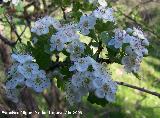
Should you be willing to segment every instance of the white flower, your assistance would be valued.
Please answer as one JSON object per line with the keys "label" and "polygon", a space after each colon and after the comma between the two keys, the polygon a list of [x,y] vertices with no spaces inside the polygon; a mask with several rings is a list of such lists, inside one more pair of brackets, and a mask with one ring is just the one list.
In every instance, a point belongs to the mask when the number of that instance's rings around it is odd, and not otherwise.
{"label": "white flower", "polygon": [[16,63],[12,64],[12,66],[8,69],[7,73],[7,77],[10,78],[16,74],[18,73],[17,70],[19,64],[17,63]]}
{"label": "white flower", "polygon": [[130,46],[138,56],[144,56],[142,55],[146,52],[146,48],[143,46],[142,45],[142,40],[137,38],[132,38],[132,40],[130,42]]}
{"label": "white flower", "polygon": [[102,85],[95,90],[95,95],[99,98],[105,98],[107,101],[112,102],[115,100],[115,94],[117,90],[117,84],[115,82],[111,81],[106,81],[105,83],[105,79],[104,82],[101,84]]}
{"label": "white flower", "polygon": [[[37,92],[41,92],[46,88],[49,86],[50,86],[50,81],[46,76],[46,75],[45,71],[41,70],[39,70],[39,68],[38,64],[32,62],[28,62],[32,60],[32,59],[29,58],[25,59],[26,57],[26,55],[17,55],[13,54],[15,55],[13,56],[15,60],[18,60],[17,62],[13,62],[15,63],[9,68],[8,73],[8,78],[10,78],[10,80],[6,82],[6,88],[9,89],[14,89],[18,86],[16,85],[25,85],[33,89]],[[21,58],[23,57],[25,58],[23,59],[28,61],[21,62]],[[20,62],[19,60],[20,59]]]}
{"label": "white flower", "polygon": [[140,57],[128,56],[126,56],[122,58],[122,64],[123,64],[126,71],[128,72],[132,72],[137,73],[140,69],[140,65],[142,58]]}
{"label": "white flower", "polygon": [[3,2],[7,2],[11,0],[3,0]]}
{"label": "white flower", "polygon": [[81,16],[80,21],[78,24],[78,29],[80,30],[81,34],[86,35],[87,35],[91,32],[89,30],[94,28],[94,26],[96,23],[96,18],[94,16],[90,15],[83,15],[85,16]]}
{"label": "white flower", "polygon": [[94,78],[93,74],[90,72],[87,71],[82,73],[81,72],[77,72],[72,76],[72,80],[71,81],[74,86],[78,88],[83,88],[87,90],[92,90],[93,88],[92,81]]}
{"label": "white flower", "polygon": [[80,91],[80,88],[78,88],[71,83],[72,82],[67,82],[66,85],[66,98],[70,105],[74,105],[72,104],[81,102],[81,99],[83,95],[81,94],[85,93],[84,90],[81,89]]}
{"label": "white flower", "polygon": [[51,40],[50,38],[51,45],[50,43],[51,46],[50,51],[57,50],[58,51],[62,51],[64,48],[65,42],[66,44],[65,40],[61,40],[61,37],[60,37],[56,35],[52,35]]}
{"label": "white flower", "polygon": [[35,33],[40,36],[41,35],[49,33],[49,29],[47,25],[42,22],[41,19],[37,21],[36,21],[34,25],[35,26],[31,28],[31,32]]}
{"label": "white flower", "polygon": [[[83,72],[87,71],[88,67],[90,64],[88,61],[89,60],[85,57],[83,58],[78,58],[78,60],[74,62],[74,66],[72,67],[70,67],[70,70],[73,70],[73,68],[74,67],[77,71],[82,72]],[[71,69],[71,68],[72,68],[72,69]]]}
{"label": "white flower", "polygon": [[12,5],[13,3],[16,7],[20,1],[21,0],[3,0],[3,2],[7,2],[12,1]]}
{"label": "white flower", "polygon": [[71,54],[70,57],[71,60],[73,61],[80,57],[81,55],[84,51],[85,47],[84,43],[83,43],[78,40],[74,40],[76,41],[73,41],[69,44],[67,45],[66,50],[68,52]]}
{"label": "white flower", "polygon": [[40,36],[41,35],[49,33],[49,27],[52,26],[57,30],[62,27],[60,23],[60,22],[49,16],[47,16],[43,17],[43,18],[36,21],[34,25],[31,29],[31,32],[35,33]]}
{"label": "white flower", "polygon": [[146,39],[145,39],[142,41],[142,45],[147,46],[149,46],[149,41]]}
{"label": "white flower", "polygon": [[114,15],[113,17],[114,10],[111,8],[106,8],[102,6],[99,6],[101,7],[97,7],[99,8],[93,11],[93,15],[97,18],[109,21],[114,22],[115,20]]}
{"label": "white flower", "polygon": [[31,62],[35,59],[33,57],[27,54],[26,55],[18,54],[12,54],[11,56],[13,61],[16,62],[18,62],[22,64],[27,62]]}
{"label": "white flower", "polygon": [[126,34],[127,35],[125,31],[125,30],[116,29],[115,31],[115,35],[113,39],[111,39],[108,43],[108,45],[114,45],[115,48],[121,48],[123,43],[126,42],[128,41],[126,40],[130,40],[126,38]]}
{"label": "white flower", "polygon": [[60,29],[62,27],[61,23],[57,20],[56,19],[52,19],[51,24],[56,30]]}
{"label": "white flower", "polygon": [[96,77],[92,82],[95,89],[100,88],[103,84],[105,81],[104,82],[105,79],[100,77]]}
{"label": "white flower", "polygon": [[143,32],[141,30],[134,27],[133,30],[133,36],[135,36],[141,39],[146,39]]}
{"label": "white flower", "polygon": [[60,37],[61,41],[68,42],[70,42],[76,39],[79,39],[79,35],[75,32],[77,31],[76,28],[76,24],[66,24],[66,25],[60,28],[59,29],[57,33],[55,34]]}
{"label": "white flower", "polygon": [[26,63],[22,65],[19,65],[18,68],[18,72],[22,74],[25,78],[32,78],[33,76],[33,75],[37,74],[39,70],[38,71],[39,67],[38,64],[34,63]]}
{"label": "white flower", "polygon": [[107,2],[104,0],[98,0],[99,5],[105,7],[107,6]]}
{"label": "white flower", "polygon": [[86,0],[90,3],[96,5],[97,4],[97,0]]}
{"label": "white flower", "polygon": [[51,83],[50,84],[50,80],[46,77],[46,73],[45,72],[41,70],[42,71],[40,71],[34,76],[33,77],[26,80],[26,85],[31,88],[37,92],[41,92],[45,89],[49,87]]}
{"label": "white flower", "polygon": [[13,3],[16,7],[20,1],[21,0],[12,0],[12,5]]}
{"label": "white flower", "polygon": [[132,34],[133,33],[133,29],[129,28],[127,28],[126,31],[128,34]]}

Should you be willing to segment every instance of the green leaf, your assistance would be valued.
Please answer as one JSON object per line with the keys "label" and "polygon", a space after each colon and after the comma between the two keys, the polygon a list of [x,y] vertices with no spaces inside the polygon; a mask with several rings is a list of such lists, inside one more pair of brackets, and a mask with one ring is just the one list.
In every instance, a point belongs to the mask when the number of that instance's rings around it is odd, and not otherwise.
{"label": "green leaf", "polygon": [[107,104],[108,104],[108,102],[105,98],[101,99],[102,98],[98,98],[93,94],[95,93],[89,93],[89,95],[87,99],[90,103],[100,105],[103,107]]}
{"label": "green leaf", "polygon": [[98,47],[100,45],[96,42],[92,42],[91,45],[95,47]]}
{"label": "green leaf", "polygon": [[84,54],[86,54],[83,56],[87,56],[86,55],[91,56],[93,56],[93,50],[94,49],[90,48],[91,47],[85,44],[86,46],[85,51],[84,49]]}
{"label": "green leaf", "polygon": [[20,1],[18,5],[15,6],[17,12],[23,12],[24,10],[24,6],[22,1]]}
{"label": "green leaf", "polygon": [[[36,38],[38,38],[38,40],[36,44],[35,43],[34,48],[31,44],[31,42],[28,42],[28,48],[29,50],[35,58],[37,63],[39,64],[40,68],[44,69],[44,70],[50,67],[50,65],[52,62],[51,57],[51,53],[49,52],[50,46],[48,39],[50,38],[50,37],[49,33],[48,35],[37,36]],[[32,37],[35,37],[35,34],[32,34]]]}
{"label": "green leaf", "polygon": [[0,8],[0,15],[4,13],[5,12],[5,8],[1,7]]}
{"label": "green leaf", "polygon": [[98,42],[98,38],[97,37],[94,29],[90,30],[90,33],[87,35],[96,41],[97,42]]}
{"label": "green leaf", "polygon": [[81,2],[74,2],[73,5],[73,12],[77,12],[82,6],[83,5],[79,3]]}
{"label": "green leaf", "polygon": [[116,25],[114,24],[116,23],[108,21],[106,22],[107,23],[103,22],[103,20],[97,20],[97,22],[95,26],[97,32],[100,33],[104,31],[106,31],[110,32],[114,30]]}
{"label": "green leaf", "polygon": [[106,44],[106,41],[107,43],[110,38],[111,40],[111,37],[110,37],[108,32],[106,31],[103,32],[99,35],[101,36],[99,36],[102,41],[102,42]]}
{"label": "green leaf", "polygon": [[133,71],[133,75],[140,80],[141,80],[141,76],[137,73],[134,73]]}
{"label": "green leaf", "polygon": [[68,79],[72,77],[72,73],[69,71],[69,67],[72,65],[67,65],[69,66],[64,66],[60,68],[60,72],[63,76],[64,74],[64,79],[68,80]]}
{"label": "green leaf", "polygon": [[65,82],[68,82],[65,80],[63,80],[59,78],[57,78],[57,87],[61,89],[61,90],[65,90]]}

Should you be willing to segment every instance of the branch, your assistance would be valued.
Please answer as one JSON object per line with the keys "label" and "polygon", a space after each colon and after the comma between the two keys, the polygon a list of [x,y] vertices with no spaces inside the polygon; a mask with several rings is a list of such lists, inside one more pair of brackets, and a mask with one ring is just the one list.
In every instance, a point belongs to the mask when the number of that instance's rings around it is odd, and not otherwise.
{"label": "branch", "polygon": [[21,38],[17,31],[17,30],[14,24],[10,22],[11,21],[7,18],[8,17],[4,15],[11,28],[12,30],[13,28],[13,30],[16,35],[18,39],[16,40],[19,40],[21,42],[22,39]]}
{"label": "branch", "polygon": [[96,50],[97,55],[96,60],[97,61],[99,62],[99,56],[103,49],[102,45],[102,41],[99,41],[99,44],[97,52]]}
{"label": "branch", "polygon": [[31,117],[32,118],[42,118],[42,115],[41,114],[37,114],[36,112],[40,112],[40,111],[36,102],[36,101],[30,92],[27,88],[23,88],[20,94],[22,101],[26,107],[28,111],[31,111],[32,112]]}
{"label": "branch", "polygon": [[6,38],[0,34],[0,39],[6,44],[13,47],[14,46],[16,45],[16,42],[10,40]]}
{"label": "branch", "polygon": [[142,88],[132,85],[129,84],[124,82],[120,82],[116,81],[117,84],[120,85],[128,87],[134,89],[138,90],[142,92],[143,92],[156,96],[160,98],[160,93],[155,92],[148,90],[144,88]]}
{"label": "branch", "polygon": [[61,6],[61,9],[63,13],[63,16],[64,20],[67,20],[66,11],[65,13],[65,8]]}

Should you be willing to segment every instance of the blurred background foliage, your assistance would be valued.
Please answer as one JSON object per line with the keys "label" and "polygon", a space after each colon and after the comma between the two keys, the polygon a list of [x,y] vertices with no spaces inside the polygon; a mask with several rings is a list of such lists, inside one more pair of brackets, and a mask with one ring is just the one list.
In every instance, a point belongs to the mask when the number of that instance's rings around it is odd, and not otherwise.
{"label": "blurred background foliage", "polygon": [[[160,6],[160,0],[107,0],[115,8],[118,26],[123,27],[133,26],[137,27],[141,27],[146,34],[149,40],[151,45],[149,51],[149,56],[144,58],[141,68],[140,75],[139,79],[132,75],[133,74],[128,74],[124,71],[122,66],[115,63],[116,64],[109,65],[113,74],[112,76],[114,80],[126,82],[137,86],[146,88],[160,93]],[[86,98],[84,98],[84,102],[78,106],[71,107],[66,105],[66,109],[69,110],[77,109],[83,111],[83,115],[77,116],[65,116],[69,118],[75,117],[90,118],[149,118],[160,118],[160,99],[154,96],[131,89],[119,85],[115,103],[110,103],[103,107],[87,102]],[[40,7],[35,9],[32,7],[30,7],[27,12],[34,14],[39,12],[39,16],[36,16],[31,23],[32,25],[36,18],[43,16],[45,14],[49,14],[59,19],[66,17],[71,17],[62,15],[64,11],[60,8],[66,7],[69,12],[70,8],[70,0],[65,0],[61,3],[60,0],[53,0],[53,4],[50,5],[50,7],[46,8],[42,5],[43,1],[42,0],[38,6]],[[8,24],[4,22],[0,22],[0,27],[4,26],[4,35],[9,38],[13,40],[15,39],[15,35],[12,34],[12,30]],[[48,110],[46,104],[46,100],[42,99],[42,95],[34,95],[39,106],[39,110]],[[85,5],[83,6],[76,6],[73,10],[72,14],[68,14],[70,15],[76,16],[74,20],[78,20],[82,13],[78,11],[78,7],[81,7],[82,10],[90,9],[90,6]],[[18,18],[14,18],[14,23],[16,24],[18,32],[22,32],[25,27],[24,25],[27,21]],[[23,43],[27,43],[31,35],[28,27],[22,35]],[[4,70],[2,61],[0,61],[0,81],[4,83],[5,77]],[[20,17],[22,15],[23,7],[21,5],[16,8],[19,12],[11,14],[14,16]],[[41,9],[51,9],[47,12],[41,12],[40,8]],[[17,45],[16,49],[22,49],[22,47]],[[32,0],[26,0],[27,2],[32,3]],[[4,10],[1,7],[0,11]],[[103,56],[103,51],[100,55]],[[0,103],[2,103],[1,98]]]}

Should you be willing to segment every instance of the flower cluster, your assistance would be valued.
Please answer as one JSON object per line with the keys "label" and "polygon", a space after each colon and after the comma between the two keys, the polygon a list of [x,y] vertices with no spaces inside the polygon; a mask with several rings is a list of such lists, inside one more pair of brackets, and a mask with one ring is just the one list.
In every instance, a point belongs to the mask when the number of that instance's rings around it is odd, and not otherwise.
{"label": "flower cluster", "polygon": [[[71,81],[67,83],[67,92],[66,90],[68,100],[72,105],[72,102],[80,102],[82,97],[83,96],[87,94],[89,92],[95,92],[95,95],[99,98],[104,98],[109,101],[114,101],[114,94],[115,96],[117,86],[115,82],[113,82],[110,75],[108,71],[106,71],[104,67],[89,56],[85,57],[82,57],[82,53],[84,52],[85,48],[85,44],[80,41],[80,36],[78,35],[78,31],[83,35],[87,35],[89,34],[91,29],[94,29],[94,27],[96,23],[97,18],[102,19],[108,20],[109,21],[113,21],[112,11],[109,11],[112,9],[107,9],[100,3],[101,7],[103,7],[103,14],[101,10],[97,11],[96,10],[90,14],[85,15],[81,16],[80,20],[77,24],[73,23],[74,24],[57,25],[61,27],[55,28],[58,31],[50,37],[50,51],[55,51],[53,50],[61,51],[65,49],[70,55],[70,59],[74,64],[69,70],[74,72],[74,74],[71,79]],[[46,34],[49,32],[49,28],[51,24],[53,19],[49,17],[48,17],[40,19],[36,22],[34,27],[32,28],[32,32],[36,33],[38,35]],[[37,39],[35,37],[34,41],[35,43]],[[100,14],[98,17],[97,14]],[[101,12],[101,15],[100,13],[97,12]]]}
{"label": "flower cluster", "polygon": [[107,2],[104,0],[86,0],[90,3],[96,5],[97,3],[102,6],[106,7],[107,6]]}
{"label": "flower cluster", "polygon": [[77,40],[79,39],[79,35],[77,34],[76,33],[76,28],[75,24],[68,24],[64,26],[63,26],[54,34],[52,36],[50,40],[51,44],[50,43],[51,47],[50,50],[53,51],[53,50],[62,51],[64,48],[66,43],[69,43],[73,41],[73,40]]}
{"label": "flower cluster", "polygon": [[93,15],[97,18],[102,19],[106,21],[115,22],[115,19],[113,15],[114,14],[114,10],[111,8],[107,7],[107,2],[106,4],[105,0],[98,0],[99,5],[100,5],[97,9],[93,11]]}
{"label": "flower cluster", "polygon": [[94,59],[89,56],[81,58],[79,58],[74,61],[74,65],[70,67],[70,69],[69,70],[74,72],[74,74],[72,77],[70,82],[69,83],[69,87],[67,84],[67,98],[71,105],[74,102],[80,102],[82,97],[85,95],[87,95],[88,92],[94,92],[97,97],[100,98],[105,98],[107,101],[112,102],[114,101],[116,90],[117,92],[117,85],[116,83],[112,81],[110,74],[108,70],[106,70],[105,66],[96,62]]}
{"label": "flower cluster", "polygon": [[13,54],[11,55],[13,62],[13,64],[9,69],[7,73],[9,79],[10,77],[10,80],[6,82],[6,88],[9,89],[16,89],[17,86],[25,85],[26,86],[30,88],[31,88],[37,92],[41,92],[50,85],[50,81],[46,76],[46,75],[45,71],[41,70],[39,70],[39,65],[34,62],[34,58],[32,56],[28,55]]}
{"label": "flower cluster", "polygon": [[34,27],[31,28],[31,32],[35,33],[40,36],[41,35],[49,33],[49,27],[52,26],[56,29],[59,29],[61,26],[60,22],[56,20],[52,17],[48,16],[43,17],[45,18],[40,19],[35,22]]}
{"label": "flower cluster", "polygon": [[136,73],[138,72],[140,68],[140,64],[143,58],[143,56],[148,54],[148,49],[147,51],[146,46],[149,46],[149,42],[148,41],[145,37],[142,31],[136,28],[130,29],[132,28],[128,28],[125,32],[125,30],[116,29],[115,32],[115,34],[114,38],[109,41],[108,44],[109,45],[113,45],[116,49],[121,48],[124,43],[128,44],[128,45],[125,49],[126,57],[125,55],[122,59],[122,63],[127,72],[132,72]]}
{"label": "flower cluster", "polygon": [[[70,54],[70,58],[72,65],[69,70],[73,75],[66,84],[66,95],[69,102],[71,105],[75,102],[80,102],[83,96],[84,96],[91,92],[95,94],[98,98],[105,99],[110,102],[113,102],[115,98],[115,94],[117,90],[117,84],[112,80],[111,75],[108,69],[106,69],[106,65],[96,62],[93,58],[89,56],[84,54],[88,47],[82,42],[80,38],[80,34],[86,36],[90,34],[93,29],[96,31],[95,25],[97,20],[100,19],[104,22],[110,21],[111,22],[115,22],[115,19],[113,15],[114,11],[112,8],[107,7],[107,3],[103,0],[90,0],[88,1],[95,4],[99,4],[98,8],[89,14],[85,14],[81,16],[79,23],[74,23],[62,24],[58,21],[50,16],[46,16],[42,18],[35,22],[34,26],[31,28],[31,32],[39,36],[49,34],[50,38],[48,39],[50,43],[50,52],[54,52],[55,50],[59,52],[65,50]],[[38,65],[32,56],[28,55],[12,54],[13,64],[8,71],[8,77],[10,79],[6,82],[6,86],[7,90],[16,90],[16,88],[23,86],[21,85],[31,88],[37,92],[41,92],[50,85],[50,80],[46,76],[45,70],[40,70]],[[143,56],[148,54],[148,50],[146,48],[149,44],[148,40],[145,37],[142,31],[136,28],[124,30],[118,29],[114,29],[115,35],[108,43],[108,45],[113,46],[117,49],[125,47],[125,55],[122,59],[122,63],[127,71],[128,72],[132,72],[137,73],[139,70],[140,64],[143,58]],[[37,37],[33,37],[33,45],[37,43],[38,39]],[[54,34],[49,33],[54,27]],[[98,36],[95,35],[99,41]]]}
{"label": "flower cluster", "polygon": [[21,1],[19,0],[3,0],[3,2],[7,2],[11,1],[13,3],[11,4],[17,5],[19,5],[17,4]]}

